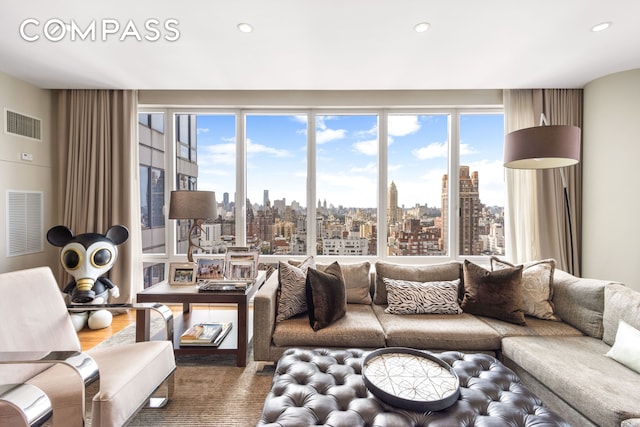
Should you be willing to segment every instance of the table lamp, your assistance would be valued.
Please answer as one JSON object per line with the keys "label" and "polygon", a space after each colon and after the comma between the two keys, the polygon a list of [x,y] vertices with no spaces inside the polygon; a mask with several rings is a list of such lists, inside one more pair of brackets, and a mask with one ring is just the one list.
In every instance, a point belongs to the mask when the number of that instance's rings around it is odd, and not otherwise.
{"label": "table lamp", "polygon": [[215,192],[211,191],[172,191],[170,199],[169,219],[186,220],[194,220],[189,232],[188,242],[189,241],[187,256],[189,262],[194,262],[193,257],[193,250],[194,246],[198,248],[201,247],[193,243],[192,239],[194,232],[197,228],[203,231],[201,226],[204,220],[215,218],[217,215]]}

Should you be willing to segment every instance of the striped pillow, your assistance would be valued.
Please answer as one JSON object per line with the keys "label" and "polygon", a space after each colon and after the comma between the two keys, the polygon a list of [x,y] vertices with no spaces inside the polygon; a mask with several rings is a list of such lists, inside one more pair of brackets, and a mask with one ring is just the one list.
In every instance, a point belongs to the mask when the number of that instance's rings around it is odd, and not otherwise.
{"label": "striped pillow", "polygon": [[385,310],[386,313],[395,314],[460,314],[463,312],[458,303],[458,290],[460,283],[459,279],[451,281],[418,282],[385,278],[383,278],[387,292],[388,306]]}

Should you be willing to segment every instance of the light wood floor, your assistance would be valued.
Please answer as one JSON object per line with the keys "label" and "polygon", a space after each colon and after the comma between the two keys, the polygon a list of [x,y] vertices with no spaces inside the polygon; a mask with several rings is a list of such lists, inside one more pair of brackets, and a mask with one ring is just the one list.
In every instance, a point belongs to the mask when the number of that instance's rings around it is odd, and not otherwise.
{"label": "light wood floor", "polygon": [[[80,340],[83,352],[97,345],[114,334],[120,331],[132,323],[135,323],[136,315],[135,310],[127,310],[125,313],[114,315],[112,323],[109,327],[97,330],[93,330],[85,328],[77,333]],[[168,306],[173,312],[175,316],[182,312],[182,304]],[[201,309],[197,305],[193,305],[192,309]]]}
{"label": "light wood floor", "polygon": [[93,330],[85,328],[77,333],[82,346],[82,350],[85,351],[93,347],[123,329],[130,324],[135,322],[136,315],[134,310],[128,310],[126,313],[115,315],[114,314],[112,323],[109,327],[97,330]]}

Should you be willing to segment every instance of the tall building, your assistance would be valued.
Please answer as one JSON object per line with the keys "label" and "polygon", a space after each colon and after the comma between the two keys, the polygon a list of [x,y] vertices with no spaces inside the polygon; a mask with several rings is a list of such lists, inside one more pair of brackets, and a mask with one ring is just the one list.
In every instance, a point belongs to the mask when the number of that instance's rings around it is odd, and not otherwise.
{"label": "tall building", "polygon": [[269,207],[269,190],[267,189],[265,189],[263,195],[263,204],[262,206],[266,208],[268,205]]}
{"label": "tall building", "polygon": [[[478,172],[474,171],[470,176],[470,170],[468,166],[460,166],[459,175],[459,243],[460,255],[479,255],[482,251],[482,243],[480,239],[478,227],[480,215],[479,180]],[[447,241],[448,233],[448,220],[447,216],[448,208],[448,177],[445,173],[443,177],[442,190],[442,209],[441,214],[443,230],[441,244],[441,250],[445,251],[444,245]]]}
{"label": "tall building", "polygon": [[387,216],[389,224],[394,224],[398,223],[401,219],[401,211],[398,206],[398,193],[397,188],[394,182],[392,181],[389,187],[388,192],[388,199]]}

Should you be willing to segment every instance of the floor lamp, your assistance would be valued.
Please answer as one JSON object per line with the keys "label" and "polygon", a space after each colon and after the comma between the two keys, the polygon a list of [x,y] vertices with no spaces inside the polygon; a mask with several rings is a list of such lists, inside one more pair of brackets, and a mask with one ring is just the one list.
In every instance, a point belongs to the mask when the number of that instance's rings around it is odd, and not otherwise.
{"label": "floor lamp", "polygon": [[515,169],[546,169],[559,168],[564,192],[564,197],[569,227],[572,273],[575,272],[574,259],[574,252],[571,211],[566,180],[563,168],[569,166],[577,164],[580,158],[581,132],[580,127],[564,125],[549,125],[543,112],[541,116],[539,126],[522,129],[511,132],[505,136],[504,159],[504,167]]}

